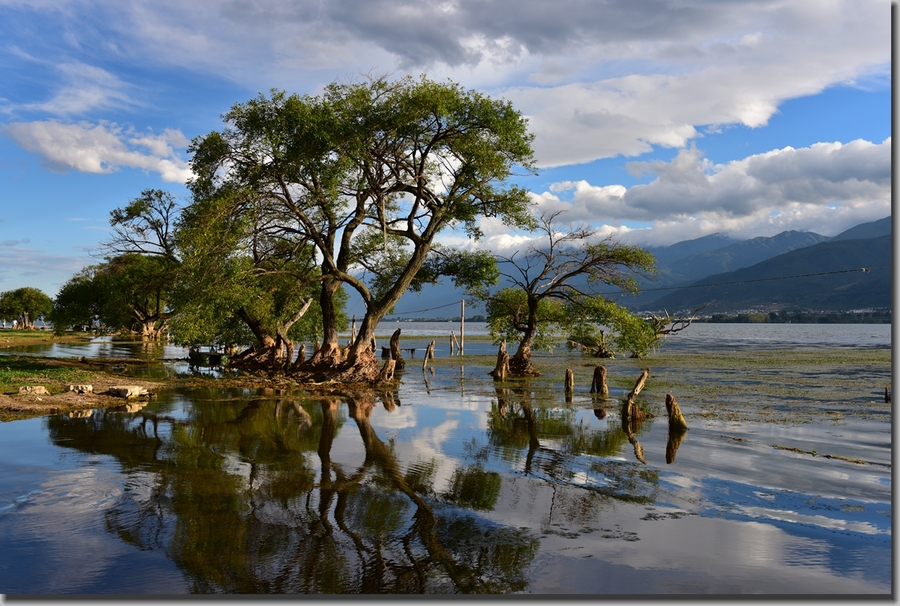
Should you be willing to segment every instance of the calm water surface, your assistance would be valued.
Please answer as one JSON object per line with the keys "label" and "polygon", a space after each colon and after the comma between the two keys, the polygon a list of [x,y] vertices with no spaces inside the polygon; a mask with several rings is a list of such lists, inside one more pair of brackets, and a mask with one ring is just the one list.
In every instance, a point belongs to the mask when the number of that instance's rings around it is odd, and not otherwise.
{"label": "calm water surface", "polygon": [[[482,366],[442,367],[427,375],[412,363],[396,392],[371,392],[332,397],[254,389],[171,389],[135,413],[95,410],[90,416],[60,415],[0,424],[0,590],[4,593],[433,593],[636,594],[889,594],[891,590],[891,438],[889,422],[849,416],[839,423],[785,425],[705,420],[684,407],[691,429],[682,436],[670,435],[664,418],[648,419],[629,436],[617,415],[618,389],[606,404],[580,389],[568,404],[556,385],[541,381],[496,389]],[[890,347],[890,326],[762,325],[783,331],[765,338],[759,325],[695,325],[667,342],[665,348],[728,348],[756,337],[753,347]],[[54,345],[52,355],[136,356],[134,348],[101,342],[84,347]],[[868,394],[849,394],[838,387],[823,407],[877,406]],[[867,370],[879,381],[890,381],[890,367]],[[403,322],[404,348],[419,335]],[[819,452],[816,457],[772,445]],[[658,399],[650,381],[643,396]]]}

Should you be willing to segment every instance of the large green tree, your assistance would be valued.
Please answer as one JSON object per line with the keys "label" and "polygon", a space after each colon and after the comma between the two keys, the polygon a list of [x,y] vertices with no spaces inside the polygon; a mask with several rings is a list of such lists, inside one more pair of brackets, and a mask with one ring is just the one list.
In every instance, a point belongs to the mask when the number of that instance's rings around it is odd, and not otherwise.
{"label": "large green tree", "polygon": [[24,328],[34,328],[34,321],[43,316],[48,316],[52,310],[52,299],[39,289],[31,287],[24,287],[0,293],[0,318],[7,321],[16,321]]}
{"label": "large green tree", "polygon": [[[382,77],[349,84],[330,84],[320,97],[289,95],[278,91],[235,106],[224,117],[226,128],[199,138],[192,144],[194,178],[190,184],[195,204],[214,198],[237,204],[252,202],[252,211],[266,217],[267,235],[281,240],[302,239],[314,246],[319,273],[323,342],[304,371],[345,380],[374,380],[378,372],[371,344],[376,326],[415,281],[431,251],[435,237],[444,229],[458,227],[474,239],[482,235],[477,224],[479,217],[498,217],[511,227],[532,225],[526,192],[506,182],[517,166],[532,171],[531,137],[524,118],[509,102],[492,99],[454,84],[407,78],[394,82]],[[357,291],[367,308],[358,335],[345,357],[339,350],[336,294],[343,284]]]}
{"label": "large green tree", "polygon": [[[175,289],[176,312],[173,318],[173,330],[176,340],[185,344],[216,343],[253,343],[249,349],[231,358],[232,365],[284,368],[293,361],[295,340],[315,341],[321,337],[321,313],[317,303],[320,288],[314,247],[306,240],[290,233],[270,230],[265,204],[258,205],[255,196],[242,194],[233,198],[222,195],[197,200],[182,212],[177,231],[177,247],[183,259]],[[346,298],[341,292],[336,294],[335,313],[340,330],[347,325],[342,309]]]}
{"label": "large green tree", "polygon": [[594,318],[599,310],[616,311],[603,316],[625,323],[622,313],[630,316],[626,310],[604,299],[599,289],[612,286],[631,292],[637,292],[637,272],[654,272],[654,257],[643,249],[614,242],[609,238],[599,238],[596,231],[587,227],[570,228],[557,224],[559,212],[540,217],[539,238],[525,249],[508,256],[498,256],[501,276],[510,286],[493,293],[487,291],[475,292],[486,304],[489,327],[494,337],[506,339],[518,336],[518,348],[509,361],[510,376],[525,376],[539,374],[532,362],[532,349],[537,345],[549,344],[554,336],[571,330],[586,317]]}

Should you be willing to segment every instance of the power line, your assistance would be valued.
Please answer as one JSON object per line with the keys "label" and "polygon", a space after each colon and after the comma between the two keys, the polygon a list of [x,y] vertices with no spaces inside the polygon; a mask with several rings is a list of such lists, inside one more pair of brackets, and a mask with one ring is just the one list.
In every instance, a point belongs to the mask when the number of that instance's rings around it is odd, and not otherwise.
{"label": "power line", "polygon": [[406,315],[425,312],[443,308],[459,305],[459,301],[447,304],[422,310],[409,311],[405,312],[396,312],[391,315]]}

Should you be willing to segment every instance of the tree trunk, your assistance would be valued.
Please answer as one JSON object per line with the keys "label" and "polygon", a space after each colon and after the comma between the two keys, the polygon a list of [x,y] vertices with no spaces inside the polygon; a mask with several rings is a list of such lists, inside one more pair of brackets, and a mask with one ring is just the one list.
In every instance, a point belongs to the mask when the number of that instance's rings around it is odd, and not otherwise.
{"label": "tree trunk", "polygon": [[326,278],[322,283],[320,298],[320,305],[322,316],[323,340],[321,346],[317,348],[308,362],[308,366],[319,367],[338,367],[344,362],[344,356],[340,351],[337,324],[337,313],[334,298],[342,283],[334,279]]}
{"label": "tree trunk", "polygon": [[256,345],[229,359],[228,366],[270,368],[275,364],[280,365],[285,355],[283,344],[277,335],[273,337],[257,318],[251,316],[245,308],[241,307],[237,310],[236,314],[247,326],[257,339]]}
{"label": "tree trunk", "polygon": [[405,366],[405,364],[399,344],[399,338],[402,330],[399,328],[395,330],[390,339],[390,343],[391,359],[395,361],[397,370],[402,370]]}
{"label": "tree trunk", "polygon": [[636,426],[640,424],[645,418],[644,412],[640,410],[635,401],[635,399],[642,389],[649,375],[649,369],[643,369],[641,374],[634,387],[629,394],[623,405],[623,426],[626,425],[633,429],[631,431],[636,431]]}
{"label": "tree trunk", "polygon": [[594,371],[590,393],[594,394],[595,393],[607,398],[609,394],[606,378],[607,374],[607,369],[602,364],[596,367]]}
{"label": "tree trunk", "polygon": [[565,394],[565,401],[570,404],[573,400],[574,392],[574,372],[570,369],[566,369],[564,390]]}

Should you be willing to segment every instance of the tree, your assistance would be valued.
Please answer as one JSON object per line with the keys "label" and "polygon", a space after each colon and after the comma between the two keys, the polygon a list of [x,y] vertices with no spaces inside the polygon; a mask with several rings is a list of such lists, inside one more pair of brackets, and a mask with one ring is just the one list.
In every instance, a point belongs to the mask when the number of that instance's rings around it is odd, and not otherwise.
{"label": "tree", "polygon": [[[200,344],[254,343],[249,349],[229,359],[231,365],[284,370],[293,358],[296,339],[317,340],[321,334],[321,314],[318,304],[319,286],[314,247],[306,240],[290,232],[272,229],[267,205],[252,195],[242,192],[231,196],[223,195],[196,200],[182,212],[178,222],[176,241],[182,259],[174,295],[173,333],[177,342],[191,345]],[[335,294],[335,313],[339,330],[346,327],[346,318],[342,311],[346,297],[340,292]]]}
{"label": "tree", "polygon": [[139,335],[144,339],[157,340],[165,333],[169,316],[168,299],[174,274],[172,263],[165,257],[129,253],[112,257],[103,263],[87,267],[73,277],[62,287],[53,305],[52,316],[57,334],[73,326],[99,324],[103,329],[129,332]]}
{"label": "tree", "polygon": [[51,313],[53,304],[51,299],[39,289],[31,287],[23,287],[10,291],[0,293],[0,318],[10,321],[15,320],[24,328],[34,329],[34,321],[41,317],[47,316]]}
{"label": "tree", "polygon": [[58,335],[64,334],[66,330],[83,328],[88,331],[94,327],[103,327],[106,295],[100,289],[98,274],[100,270],[100,265],[92,265],[84,268],[67,281],[60,290],[53,302],[53,308],[50,314],[50,320],[54,327],[54,332]]}
{"label": "tree", "polygon": [[569,329],[590,314],[600,309],[610,310],[612,305],[599,294],[599,287],[614,286],[629,292],[637,292],[636,272],[654,272],[654,259],[650,253],[638,247],[615,243],[609,238],[597,239],[596,231],[582,226],[569,230],[554,224],[560,212],[540,217],[541,239],[528,246],[521,256],[518,251],[509,256],[498,256],[501,276],[513,285],[493,294],[487,291],[476,293],[486,304],[489,326],[496,339],[519,336],[519,346],[509,362],[511,376],[539,375],[531,361],[533,347],[547,342],[550,336]]}
{"label": "tree", "polygon": [[[321,97],[289,95],[278,91],[235,106],[223,117],[228,127],[195,140],[192,145],[194,178],[190,184],[195,205],[214,198],[237,206],[252,201],[246,209],[266,218],[266,235],[277,240],[304,240],[314,247],[318,264],[319,302],[322,314],[323,344],[303,370],[313,376],[373,382],[379,369],[371,344],[376,326],[417,279],[431,252],[435,236],[444,229],[460,227],[471,239],[479,238],[478,217],[498,217],[512,227],[532,226],[526,191],[506,183],[516,166],[532,171],[531,139],[525,120],[508,102],[494,100],[452,84],[405,78],[396,82],[378,78],[356,83],[329,85]],[[344,358],[338,346],[338,316],[334,302],[342,284],[357,290],[367,308],[357,337]]]}

